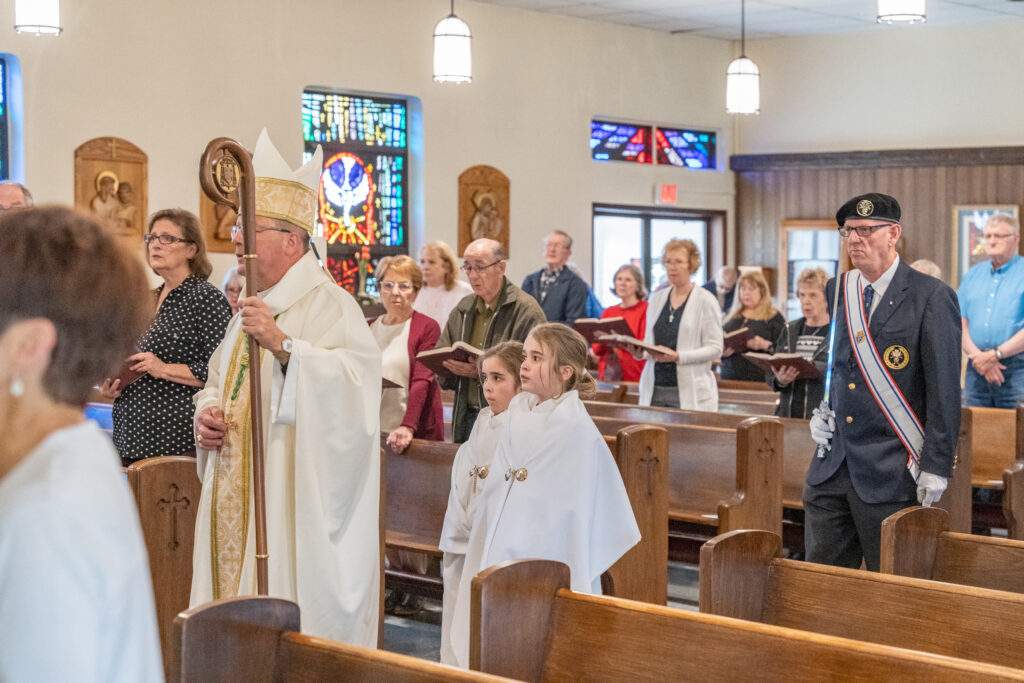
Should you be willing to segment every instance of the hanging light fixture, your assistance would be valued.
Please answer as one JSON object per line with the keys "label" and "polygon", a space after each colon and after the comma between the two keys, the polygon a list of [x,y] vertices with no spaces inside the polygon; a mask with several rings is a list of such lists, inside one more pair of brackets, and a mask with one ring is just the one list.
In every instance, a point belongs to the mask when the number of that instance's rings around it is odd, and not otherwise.
{"label": "hanging light fixture", "polygon": [[760,95],[759,90],[759,70],[756,64],[745,55],[745,0],[741,0],[741,56],[730,63],[727,69],[727,98],[726,107],[727,113],[740,114],[759,114]]}
{"label": "hanging light fixture", "polygon": [[926,0],[878,0],[877,9],[877,22],[882,23],[907,23],[912,24],[926,22]]}
{"label": "hanging light fixture", "polygon": [[470,83],[472,79],[472,56],[471,45],[472,37],[468,25],[454,13],[454,0],[451,0],[449,15],[442,19],[435,27],[433,35],[434,44],[433,61],[433,81],[440,83]]}
{"label": "hanging light fixture", "polygon": [[61,33],[59,0],[15,0],[15,30],[19,33],[56,36]]}

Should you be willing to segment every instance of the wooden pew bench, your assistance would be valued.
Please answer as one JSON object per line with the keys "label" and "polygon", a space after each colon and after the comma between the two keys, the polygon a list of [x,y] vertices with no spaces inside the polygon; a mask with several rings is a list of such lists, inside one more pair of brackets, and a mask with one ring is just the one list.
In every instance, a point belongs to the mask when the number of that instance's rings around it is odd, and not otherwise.
{"label": "wooden pew bench", "polygon": [[195,457],[167,456],[147,459],[134,463],[127,468],[127,477],[137,505],[143,536],[149,559],[149,564],[154,593],[161,647],[166,673],[173,652],[174,636],[173,625],[176,614],[188,608],[192,582],[194,535],[201,490],[201,482],[198,477]]}
{"label": "wooden pew bench", "polygon": [[[608,571],[607,584],[615,595],[664,604],[667,598],[668,533],[667,471],[668,462],[662,455],[666,450],[667,432],[661,427],[631,425],[605,437],[621,473],[643,539]],[[442,554],[438,547],[450,490],[451,470],[458,448],[455,444],[414,439],[405,453],[397,454],[386,446],[382,446],[382,463],[386,491],[383,500],[385,543],[392,548],[422,552],[438,559]],[[425,576],[390,567],[385,573],[392,584],[417,593],[439,597],[442,589],[441,577],[435,572]]]}
{"label": "wooden pew bench", "polygon": [[249,597],[215,601],[184,612],[175,621],[175,644],[168,681],[234,681],[250,683],[278,681],[385,681],[401,683],[440,681],[493,681],[508,680],[485,674],[463,670],[408,656],[335,642],[298,633],[300,624],[299,607],[293,602],[269,597]]}
{"label": "wooden pew bench", "polygon": [[569,568],[557,562],[520,561],[489,568],[474,578],[472,587],[470,669],[530,681],[607,680],[677,681],[682,680],[739,681],[904,680],[924,681],[1021,680],[1024,672],[1014,669],[734,619],[667,608],[607,597],[578,594],[569,590]]}
{"label": "wooden pew bench", "polygon": [[781,559],[780,537],[763,531],[735,531],[712,540],[700,550],[700,611],[814,632],[1024,669],[1024,595]]}
{"label": "wooden pew bench", "polygon": [[[733,428],[664,424],[668,437],[668,517],[671,523],[670,537],[673,541],[673,557],[695,560],[696,546],[714,534],[741,528],[765,529],[782,533],[781,478],[782,454],[781,427],[776,418],[749,418]],[[630,425],[632,421],[606,417],[594,417],[594,422],[603,434],[612,434]]]}
{"label": "wooden pew bench", "polygon": [[948,512],[937,508],[914,507],[897,512],[885,520],[882,525],[880,570],[884,573],[1013,592],[1024,593],[1024,542],[978,535],[950,532]]}

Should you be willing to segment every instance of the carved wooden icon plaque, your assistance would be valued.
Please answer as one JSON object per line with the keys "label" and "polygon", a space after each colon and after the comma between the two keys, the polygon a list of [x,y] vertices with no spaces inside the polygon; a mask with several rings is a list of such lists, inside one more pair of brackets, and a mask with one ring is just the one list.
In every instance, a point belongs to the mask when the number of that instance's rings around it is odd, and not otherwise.
{"label": "carved wooden icon plaque", "polygon": [[115,233],[136,247],[140,244],[148,214],[148,157],[141,149],[129,141],[115,137],[102,137],[89,140],[75,149],[74,157],[75,207],[94,216]]}
{"label": "carved wooden icon plaque", "polygon": [[475,239],[488,238],[501,242],[508,253],[510,248],[509,200],[510,194],[510,182],[508,177],[498,169],[487,165],[478,165],[465,169],[458,178],[458,253],[462,254],[466,246]]}
{"label": "carved wooden icon plaque", "polygon": [[[231,240],[231,230],[236,221],[237,215],[236,211],[225,205],[213,203],[200,187],[200,199],[199,216],[203,229],[208,252],[229,253],[235,251]],[[213,164],[214,170],[213,175],[214,181],[221,190],[230,195],[237,205],[238,198],[237,190],[240,173],[237,162],[227,155],[221,157]]]}

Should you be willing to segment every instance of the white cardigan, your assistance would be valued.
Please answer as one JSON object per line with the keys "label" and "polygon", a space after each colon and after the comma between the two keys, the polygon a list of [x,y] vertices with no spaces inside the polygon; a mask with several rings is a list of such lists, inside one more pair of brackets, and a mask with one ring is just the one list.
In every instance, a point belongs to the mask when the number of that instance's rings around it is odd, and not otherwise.
{"label": "white cardigan", "polygon": [[[716,297],[699,285],[694,285],[680,322],[676,346],[678,357],[676,369],[680,409],[718,412],[718,397],[717,384],[712,368],[712,363],[720,358],[723,350],[723,334],[719,304]],[[654,344],[654,326],[663,309],[667,304],[673,287],[667,287],[651,295],[646,320],[645,343]],[[647,406],[651,404],[654,387],[655,362],[648,357],[639,382],[639,405]]]}

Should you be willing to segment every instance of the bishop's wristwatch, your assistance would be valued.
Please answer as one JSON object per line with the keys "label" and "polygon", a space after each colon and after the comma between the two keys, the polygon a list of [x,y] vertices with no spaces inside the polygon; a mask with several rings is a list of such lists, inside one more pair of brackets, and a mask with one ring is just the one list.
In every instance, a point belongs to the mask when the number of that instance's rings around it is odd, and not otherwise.
{"label": "bishop's wristwatch", "polygon": [[290,355],[293,350],[293,340],[289,337],[285,337],[281,344],[282,351]]}

